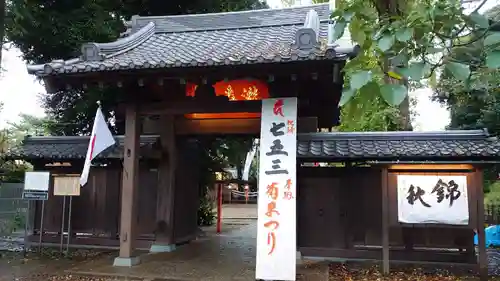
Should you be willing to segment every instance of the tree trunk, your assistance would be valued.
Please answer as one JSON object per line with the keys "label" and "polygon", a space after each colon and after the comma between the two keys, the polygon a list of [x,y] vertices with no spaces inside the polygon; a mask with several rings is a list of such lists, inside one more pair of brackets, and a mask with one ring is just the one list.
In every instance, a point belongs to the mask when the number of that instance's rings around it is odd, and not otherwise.
{"label": "tree trunk", "polygon": [[[380,19],[392,18],[393,16],[397,16],[402,14],[405,8],[403,3],[406,1],[396,0],[374,0],[374,3],[379,15]],[[409,95],[404,100],[399,106],[400,114],[400,126],[402,130],[409,131],[413,129],[410,121],[410,108]],[[405,85],[408,89],[408,84],[404,82],[397,82],[389,77],[385,76],[386,83],[405,83]],[[388,59],[383,62],[386,71],[392,68]]]}
{"label": "tree trunk", "polygon": [[2,55],[4,38],[5,30],[5,24],[6,4],[6,0],[0,0],[0,74],[2,71]]}
{"label": "tree trunk", "polygon": [[411,122],[410,115],[410,109],[409,94],[399,106],[400,114],[400,122],[402,130],[407,131],[412,131],[413,129]]}

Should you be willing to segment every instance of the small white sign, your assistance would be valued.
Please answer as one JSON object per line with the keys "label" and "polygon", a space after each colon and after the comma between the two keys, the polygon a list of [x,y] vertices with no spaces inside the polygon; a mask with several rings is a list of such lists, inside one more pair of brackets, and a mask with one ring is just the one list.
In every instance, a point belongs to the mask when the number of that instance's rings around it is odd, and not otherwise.
{"label": "small white sign", "polygon": [[50,183],[50,172],[43,172],[39,171],[41,172],[26,172],[25,175],[24,190],[35,191],[41,191],[48,192]]}
{"label": "small white sign", "polygon": [[296,280],[296,166],[297,130],[296,126],[297,118],[297,98],[277,98],[262,100],[262,106],[259,169],[258,198],[258,216],[257,239],[256,268],[256,279],[269,280]]}
{"label": "small white sign", "polygon": [[398,220],[403,223],[418,224],[435,224],[466,225],[469,223],[469,210],[467,188],[467,177],[459,175],[455,176],[413,175],[397,175],[397,182],[398,206]]}

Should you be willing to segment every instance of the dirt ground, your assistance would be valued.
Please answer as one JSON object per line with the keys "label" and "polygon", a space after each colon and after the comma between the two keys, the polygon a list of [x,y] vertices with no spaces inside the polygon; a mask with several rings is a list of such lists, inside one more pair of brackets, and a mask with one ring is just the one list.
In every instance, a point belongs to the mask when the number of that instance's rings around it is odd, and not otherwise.
{"label": "dirt ground", "polygon": [[[345,264],[331,263],[329,266],[329,281],[415,281],[479,281],[479,278],[473,270],[469,270],[462,268],[454,268],[443,266],[430,265],[426,266],[419,266],[407,264],[405,265],[391,265],[391,273],[387,276],[381,275],[380,265],[373,265],[366,263],[354,263]],[[500,281],[500,276],[490,276],[488,281]]]}
{"label": "dirt ground", "polygon": [[[81,250],[75,251],[68,255],[64,256],[55,250],[44,249],[41,254],[35,253],[28,253],[25,255],[21,252],[16,252],[4,251],[0,252],[1,257],[0,262],[0,281],[26,281],[59,280],[100,280],[98,279],[89,279],[69,278],[64,272],[65,269],[76,265],[84,261],[101,257],[112,254],[111,252],[105,252],[86,250]],[[104,280],[114,280],[112,279],[101,279]]]}
{"label": "dirt ground", "polygon": [[[74,276],[64,273],[67,269],[90,260],[104,258],[107,256],[116,256],[118,252],[110,251],[105,252],[99,251],[84,250],[72,251],[68,256],[62,256],[57,249],[50,250],[46,248],[41,254],[35,253],[29,253],[25,256],[23,255],[21,242],[14,237],[10,237],[6,240],[5,236],[0,242],[0,281],[31,281],[54,280],[96,280],[94,281],[123,280],[115,278]],[[223,222],[221,235],[223,236],[248,224],[249,220],[256,219],[256,205],[246,204],[240,205],[224,205],[222,211],[222,216]],[[216,235],[216,225],[208,227],[204,227],[203,230],[206,236]]]}
{"label": "dirt ground", "polygon": [[[75,253],[70,257],[59,257],[54,253],[45,253],[41,257],[36,254],[29,255],[25,258],[20,254],[7,254],[3,253],[0,263],[0,281],[64,281],[108,281],[129,280],[160,281],[161,279],[115,277],[83,276],[65,273],[64,269],[69,268],[91,259],[102,258],[108,255],[116,255],[112,252],[102,252],[80,251]],[[358,264],[349,265],[332,263],[329,266],[328,278],[313,280],[309,278],[303,279],[299,275],[297,281],[453,281],[479,281],[479,279],[470,273],[461,271],[455,272],[456,276],[445,269],[431,268],[403,267],[399,267],[391,272],[390,276],[382,276],[378,266],[362,266]],[[314,271],[320,270],[321,264],[310,264],[309,270]],[[490,277],[489,281],[500,281],[500,277]],[[178,281],[180,280],[164,279],[171,281]]]}
{"label": "dirt ground", "polygon": [[[159,274],[154,277],[130,278],[134,275],[121,274],[121,278],[95,275],[91,276],[78,274],[72,269],[85,268],[90,264],[94,264],[93,270],[98,271],[97,265],[101,261],[105,267],[111,267],[110,261],[117,255],[117,251],[100,251],[84,250],[72,251],[70,255],[64,256],[58,253],[58,249],[52,250],[45,249],[41,254],[35,253],[28,253],[25,257],[22,252],[0,251],[0,281],[42,281],[46,280],[59,281],[103,281],[126,280],[140,280],[157,281],[162,280],[179,281],[180,279],[160,279],[156,276],[166,276],[163,274]],[[455,280],[474,281],[479,280],[473,272],[452,270],[453,274],[447,269],[414,267],[409,266],[401,267],[391,267],[391,276],[382,276],[377,265],[349,263],[345,264],[309,263],[307,260],[301,268],[308,274],[298,274],[298,281],[404,281],[408,280],[417,281],[440,281]],[[233,237],[235,232],[239,232],[246,227],[253,229],[252,224],[256,221],[256,205],[246,205],[232,206],[224,205],[222,216],[223,220],[222,233],[218,235],[214,226],[203,228],[205,238],[201,240],[209,240],[215,237],[221,241],[228,242],[221,247],[226,248],[238,248],[234,244],[242,241],[243,237]],[[494,262],[489,273],[498,274],[496,269],[500,269],[500,251],[489,255],[490,263]],[[147,272],[151,275],[157,268],[150,262]],[[211,268],[217,266],[217,262],[207,260]],[[500,281],[500,277],[490,277],[489,280]],[[163,264],[165,260],[160,258],[158,265]],[[312,278],[304,276],[314,276],[314,274],[322,277]],[[178,269],[186,265],[178,263]],[[20,250],[19,246],[11,250]],[[179,255],[182,251],[177,251],[175,255]],[[234,261],[232,257],[225,258]]]}
{"label": "dirt ground", "polygon": [[[65,272],[65,269],[73,267],[90,260],[111,257],[116,255],[116,252],[111,252],[77,251],[72,253],[71,256],[63,257],[56,252],[46,250],[41,256],[35,253],[29,254],[25,257],[20,253],[9,253],[3,252],[0,261],[0,281],[40,281],[44,280],[51,281],[107,281],[130,280],[158,281],[161,279],[112,277],[86,276],[75,275]],[[378,266],[351,264],[339,264],[333,263],[329,265],[328,279],[318,279],[318,281],[412,281],[451,281],[453,280],[474,281],[480,280],[470,272],[456,271],[452,275],[447,269],[431,268],[422,268],[408,266],[395,268],[389,276],[381,276]],[[312,264],[308,270],[320,270],[320,265]],[[500,281],[500,277],[490,277],[489,281]],[[303,279],[299,276],[297,280],[302,281],[313,281],[308,278]],[[167,279],[171,281],[179,281],[173,280]]]}

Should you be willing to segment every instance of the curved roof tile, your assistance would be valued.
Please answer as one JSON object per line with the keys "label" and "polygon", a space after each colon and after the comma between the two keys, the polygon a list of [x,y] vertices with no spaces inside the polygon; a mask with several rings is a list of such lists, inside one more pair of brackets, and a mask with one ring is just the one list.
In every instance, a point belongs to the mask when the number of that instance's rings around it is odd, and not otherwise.
{"label": "curved roof tile", "polygon": [[[329,11],[327,3],[317,5],[279,9],[271,9],[236,12],[154,17],[144,17],[134,16],[129,23],[130,27],[125,37],[109,43],[83,43],[81,57],[65,61],[59,60],[44,64],[28,66],[28,73],[43,76],[101,71],[114,71],[136,69],[165,68],[176,68],[202,66],[253,64],[308,60],[345,59],[355,51],[347,31],[333,46],[327,46]],[[306,17],[311,10],[315,10],[314,16],[320,19],[319,33],[311,46],[297,41],[299,37],[312,29],[305,26]]]}

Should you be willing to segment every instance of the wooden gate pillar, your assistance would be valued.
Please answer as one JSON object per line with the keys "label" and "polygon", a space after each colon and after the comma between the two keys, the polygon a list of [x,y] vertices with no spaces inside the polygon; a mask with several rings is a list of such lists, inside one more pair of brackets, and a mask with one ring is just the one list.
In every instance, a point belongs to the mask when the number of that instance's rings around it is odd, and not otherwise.
{"label": "wooden gate pillar", "polygon": [[387,167],[382,167],[382,181],[381,185],[382,193],[382,257],[383,265],[382,269],[384,275],[389,274],[390,268],[390,262],[389,233],[389,196],[388,171]]}
{"label": "wooden gate pillar", "polygon": [[115,258],[114,262],[114,266],[132,266],[140,263],[139,256],[134,256],[137,222],[137,205],[139,169],[139,145],[140,131],[138,111],[136,104],[128,104],[126,108],[125,133],[125,141],[124,146],[121,199],[121,212],[120,235],[120,248],[119,257]]}
{"label": "wooden gate pillar", "polygon": [[177,151],[175,134],[174,115],[161,115],[159,124],[160,140],[162,147],[162,156],[159,169],[159,174],[157,198],[157,212],[156,210],[157,226],[155,232],[155,243],[150,247],[150,252],[170,252],[176,249],[174,233],[175,183],[175,177],[177,157]]}
{"label": "wooden gate pillar", "polygon": [[483,180],[483,171],[477,168],[476,169],[474,177],[475,184],[473,188],[475,188],[476,195],[477,201],[477,223],[478,247],[478,252],[479,259],[478,259],[480,279],[482,281],[488,280],[488,264],[485,239],[485,234],[484,203]]}

